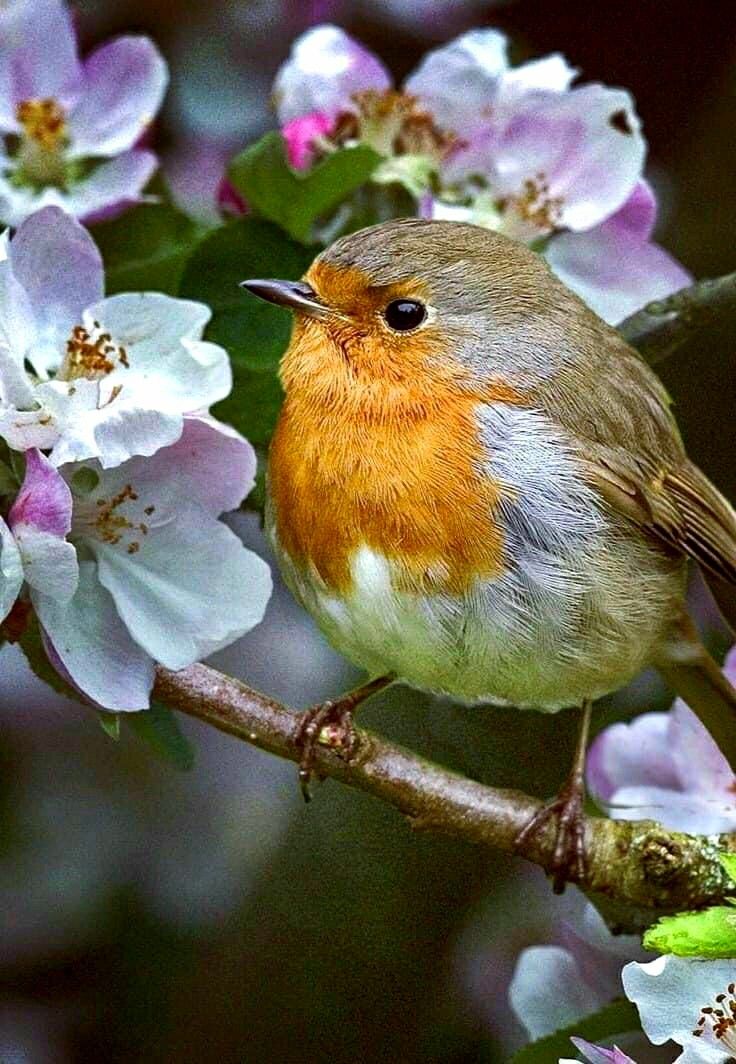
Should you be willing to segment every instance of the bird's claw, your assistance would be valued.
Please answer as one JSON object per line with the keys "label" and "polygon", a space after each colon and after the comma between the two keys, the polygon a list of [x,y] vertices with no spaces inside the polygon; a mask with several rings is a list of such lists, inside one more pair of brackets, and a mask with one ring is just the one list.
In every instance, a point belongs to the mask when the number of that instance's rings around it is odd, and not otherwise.
{"label": "bird's claw", "polygon": [[530,839],[545,830],[550,820],[556,820],[555,845],[549,870],[552,877],[553,891],[557,894],[562,894],[568,881],[580,882],[585,878],[586,867],[584,805],[585,797],[584,788],[581,781],[575,779],[568,782],[559,793],[536,812],[515,839],[515,848],[522,851],[528,844]]}
{"label": "bird's claw", "polygon": [[353,722],[353,704],[338,700],[325,702],[309,708],[303,713],[296,739],[297,744],[301,750],[299,765],[299,783],[305,802],[311,801],[310,784],[315,773],[314,768],[317,746],[324,745],[336,751],[348,760],[353,756],[357,748],[357,735]]}

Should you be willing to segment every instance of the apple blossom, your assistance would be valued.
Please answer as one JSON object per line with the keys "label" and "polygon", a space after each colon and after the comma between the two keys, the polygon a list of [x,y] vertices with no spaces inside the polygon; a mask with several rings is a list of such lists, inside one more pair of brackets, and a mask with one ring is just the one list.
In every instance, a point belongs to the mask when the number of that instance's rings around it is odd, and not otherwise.
{"label": "apple blossom", "polygon": [[221,347],[200,339],[211,314],[205,305],[156,293],[122,293],[103,299],[104,281],[102,261],[92,238],[79,223],[56,207],[48,207],[24,221],[8,245],[6,262],[0,262],[0,434],[15,451],[36,447],[49,451],[54,465],[97,457],[104,468],[117,465],[135,455],[149,455],[177,440],[182,431],[184,414],[204,410],[228,394],[233,383],[227,354]]}
{"label": "apple blossom", "polygon": [[140,200],[142,190],[156,169],[156,157],[149,151],[135,146],[160,108],[168,78],[166,64],[151,41],[143,37],[126,35],[101,46],[83,60],[79,60],[71,13],[61,0],[24,0],[0,11],[0,132],[5,138],[0,155],[0,221],[15,227],[36,210],[54,204],[81,218],[98,217]]}
{"label": "apple blossom", "polygon": [[556,273],[606,319],[615,323],[645,303],[685,286],[691,280],[685,270],[650,240],[657,207],[652,192],[641,179],[646,146],[630,94],[598,84],[573,85],[577,72],[558,54],[511,67],[506,36],[494,29],[474,30],[427,54],[400,92],[392,88],[384,66],[367,50],[335,26],[319,26],[300,37],[275,81],[275,98],[290,161],[300,170],[333,146],[359,141],[368,144],[387,159],[373,174],[376,182],[400,181],[416,199],[421,216],[467,220],[505,232],[542,250]]}

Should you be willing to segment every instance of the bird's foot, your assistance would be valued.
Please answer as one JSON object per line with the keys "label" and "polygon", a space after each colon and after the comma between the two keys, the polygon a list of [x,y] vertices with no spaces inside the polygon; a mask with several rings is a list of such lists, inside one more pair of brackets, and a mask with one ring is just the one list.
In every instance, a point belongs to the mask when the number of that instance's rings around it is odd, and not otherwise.
{"label": "bird's foot", "polygon": [[357,733],[353,723],[354,698],[349,697],[335,701],[327,701],[307,709],[302,716],[296,741],[301,750],[301,757],[299,763],[299,782],[305,802],[311,801],[310,783],[313,778],[317,747],[323,745],[333,749],[348,760],[354,756],[358,743]]}
{"label": "bird's foot", "polygon": [[552,877],[553,889],[556,894],[563,893],[566,883],[572,881],[579,882],[584,879],[586,870],[584,804],[585,790],[581,779],[575,776],[567,782],[557,796],[540,808],[516,837],[515,848],[522,851],[533,837],[545,832],[550,821],[556,821],[555,845],[549,870]]}

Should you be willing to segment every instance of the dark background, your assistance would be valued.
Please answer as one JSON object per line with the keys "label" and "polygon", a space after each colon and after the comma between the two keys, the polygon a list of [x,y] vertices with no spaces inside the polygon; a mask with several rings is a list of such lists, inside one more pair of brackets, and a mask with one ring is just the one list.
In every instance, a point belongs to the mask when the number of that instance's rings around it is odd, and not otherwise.
{"label": "dark background", "polygon": [[[522,1034],[507,1011],[506,992],[514,957],[524,945],[543,940],[559,913],[540,872],[457,842],[413,833],[396,813],[331,781],[320,788],[309,809],[300,801],[293,767],[186,720],[183,724],[198,750],[195,768],[186,774],[158,762],[130,735],[113,745],[89,712],[52,696],[28,675],[17,653],[5,649],[0,722],[0,877],[0,1062],[31,1064],[72,1061],[261,1062],[382,1062],[464,1064],[507,1060]],[[650,145],[649,173],[662,199],[659,239],[699,278],[736,270],[735,9],[713,4],[541,2],[414,4],[352,3],[89,2],[78,6],[84,48],[114,32],[140,30],[153,35],[171,63],[173,83],[159,131],[169,177],[179,196],[204,216],[211,208],[200,189],[214,187],[224,157],[274,122],[267,109],[270,82],[294,35],[311,21],[331,17],[378,51],[400,79],[427,47],[471,25],[496,25],[511,34],[518,58],[561,50],[587,79],[625,86],[635,95]],[[575,717],[458,708],[402,690],[375,699],[361,715],[367,725],[480,779],[548,795],[559,785],[572,749]],[[283,590],[278,590],[263,626],[217,658],[218,665],[298,707],[337,693],[355,678]],[[713,330],[677,354],[662,370],[692,455],[734,499],[734,332]],[[647,677],[598,711],[597,725],[638,709],[664,707],[669,700],[655,680]],[[255,517],[241,517],[236,526],[257,549],[264,550]]]}

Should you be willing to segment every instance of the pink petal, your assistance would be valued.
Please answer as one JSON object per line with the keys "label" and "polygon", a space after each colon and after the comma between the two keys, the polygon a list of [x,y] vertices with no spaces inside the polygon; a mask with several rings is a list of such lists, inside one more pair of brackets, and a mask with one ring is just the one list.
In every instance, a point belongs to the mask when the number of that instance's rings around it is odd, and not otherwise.
{"label": "pink petal", "polygon": [[288,160],[293,169],[304,170],[310,166],[314,156],[314,143],[317,138],[329,134],[334,125],[334,119],[320,111],[294,118],[282,128],[282,133],[286,146]]}
{"label": "pink petal", "polygon": [[18,526],[29,526],[40,532],[45,532],[63,538],[71,530],[72,496],[68,485],[47,458],[37,448],[26,452],[26,469],[23,485],[10,511],[8,520],[11,528],[15,530]]}

